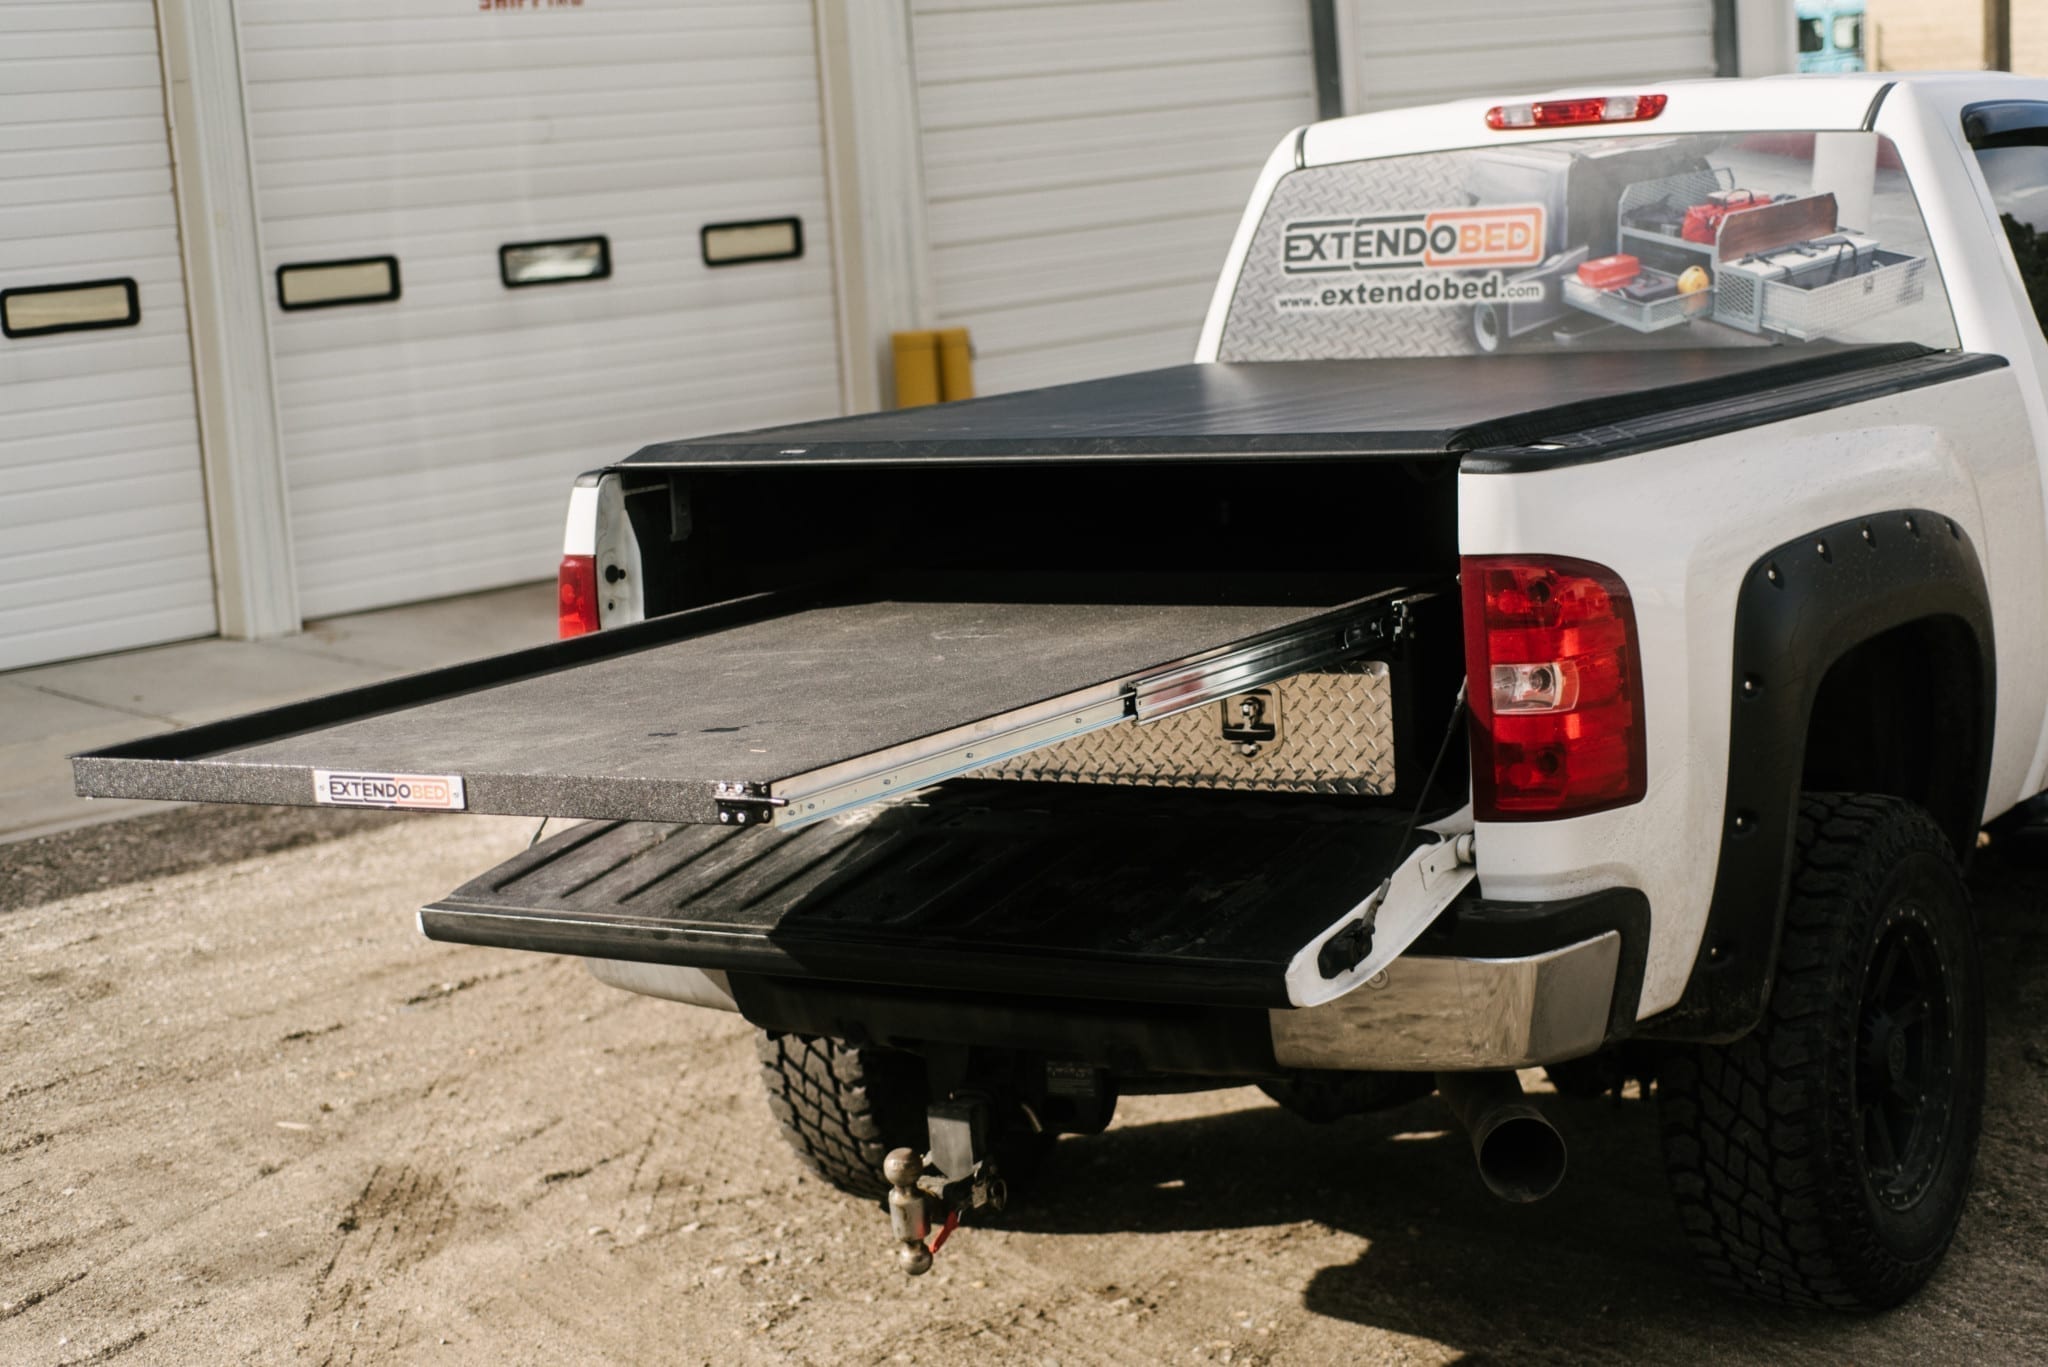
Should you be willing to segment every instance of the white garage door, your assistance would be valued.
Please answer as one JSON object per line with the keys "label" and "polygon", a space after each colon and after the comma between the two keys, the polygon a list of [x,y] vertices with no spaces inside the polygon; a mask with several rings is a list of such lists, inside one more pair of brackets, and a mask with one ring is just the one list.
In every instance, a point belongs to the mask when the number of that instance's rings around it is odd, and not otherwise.
{"label": "white garage door", "polygon": [[[533,0],[487,8],[473,0],[238,0],[263,249],[269,267],[395,256],[398,299],[284,312],[272,291],[272,334],[302,612],[316,616],[551,575],[571,476],[653,440],[837,413],[840,399],[812,8],[808,0],[707,4],[692,0]],[[500,245],[605,236],[610,278],[510,289],[500,280]],[[802,257],[707,267],[698,234],[708,224],[799,218]],[[314,288],[375,283],[383,266],[303,278]],[[749,240],[773,248],[781,229]]]}
{"label": "white garage door", "polygon": [[1591,83],[1620,82],[1619,89],[1654,91],[1657,81],[1715,76],[1713,5],[1711,0],[1586,0],[1564,5],[1529,4],[1524,0],[1441,0],[1422,6],[1407,0],[1357,0],[1358,100],[1361,111]]}
{"label": "white garage door", "polygon": [[987,393],[1184,362],[1192,356],[1203,313],[1257,170],[1282,135],[1316,116],[1308,7],[1304,0],[1098,0],[1094,3],[989,3],[985,0],[913,0],[913,34],[934,286],[941,325],[970,327],[976,345],[976,388]]}
{"label": "white garage door", "polygon": [[[81,0],[62,4],[0,3],[0,291],[13,292],[0,303],[10,335],[0,335],[0,669],[213,632],[216,622],[191,365],[154,12],[150,0]],[[88,290],[46,290],[98,282]]]}

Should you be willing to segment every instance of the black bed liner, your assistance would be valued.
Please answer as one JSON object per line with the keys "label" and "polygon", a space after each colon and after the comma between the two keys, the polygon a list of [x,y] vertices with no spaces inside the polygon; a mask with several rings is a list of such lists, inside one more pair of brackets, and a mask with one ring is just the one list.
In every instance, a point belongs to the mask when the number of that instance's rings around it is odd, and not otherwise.
{"label": "black bed liner", "polygon": [[421,911],[421,926],[430,939],[792,977],[938,989],[961,986],[1072,998],[1285,1007],[1287,967],[1303,946],[1350,914],[1397,861],[1406,822],[1400,812],[1276,796],[1061,789],[963,781],[873,814],[783,832],[629,823],[591,823],[547,840]]}
{"label": "black bed liner", "polygon": [[[1843,346],[1597,350],[1468,357],[1193,364],[972,400],[649,445],[628,459],[628,466],[669,468],[855,464],[963,464],[1018,461],[1283,458],[1312,459],[1438,457],[1583,431],[1699,404],[1741,404],[1794,384],[1832,381],[1833,403],[1849,402],[1882,372],[1941,354],[1915,344]],[[1919,382],[1946,378],[1938,367]]]}

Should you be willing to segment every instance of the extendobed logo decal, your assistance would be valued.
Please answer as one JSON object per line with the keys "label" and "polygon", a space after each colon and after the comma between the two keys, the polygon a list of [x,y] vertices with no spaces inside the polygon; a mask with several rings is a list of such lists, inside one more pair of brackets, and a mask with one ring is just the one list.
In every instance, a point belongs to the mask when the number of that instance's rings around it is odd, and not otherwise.
{"label": "extendobed logo decal", "polygon": [[1541,299],[1545,293],[1540,282],[1509,283],[1501,268],[1532,266],[1544,259],[1545,209],[1539,205],[1469,207],[1338,218],[1291,220],[1284,224],[1280,247],[1282,272],[1291,277],[1350,276],[1355,283],[1339,285],[1333,281],[1320,291],[1276,298],[1280,309],[1422,306]]}
{"label": "extendobed logo decal", "polygon": [[325,805],[434,810],[464,810],[466,806],[463,781],[460,776],[401,774],[314,770],[315,803]]}

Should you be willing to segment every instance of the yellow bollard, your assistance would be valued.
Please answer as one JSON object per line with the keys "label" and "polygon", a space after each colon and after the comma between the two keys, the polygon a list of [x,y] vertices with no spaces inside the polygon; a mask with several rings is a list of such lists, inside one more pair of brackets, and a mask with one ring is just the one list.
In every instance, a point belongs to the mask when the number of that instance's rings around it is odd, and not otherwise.
{"label": "yellow bollard", "polygon": [[942,398],[938,354],[938,334],[930,331],[907,331],[892,334],[892,344],[896,408],[906,408],[936,403]]}
{"label": "yellow bollard", "polygon": [[967,328],[952,328],[936,332],[940,397],[947,402],[974,397],[971,342]]}

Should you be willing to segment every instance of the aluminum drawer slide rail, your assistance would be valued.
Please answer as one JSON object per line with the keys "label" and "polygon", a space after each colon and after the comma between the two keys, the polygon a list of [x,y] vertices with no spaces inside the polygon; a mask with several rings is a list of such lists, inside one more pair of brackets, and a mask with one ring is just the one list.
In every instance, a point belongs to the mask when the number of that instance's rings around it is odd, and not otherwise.
{"label": "aluminum drawer slide rail", "polygon": [[1135,680],[1083,689],[885,751],[852,759],[767,785],[721,784],[718,815],[724,824],[764,824],[790,829],[838,815],[1110,726],[1155,722],[1276,680],[1393,645],[1403,633],[1411,598],[1396,598],[1391,590],[1323,615],[1176,662]]}

